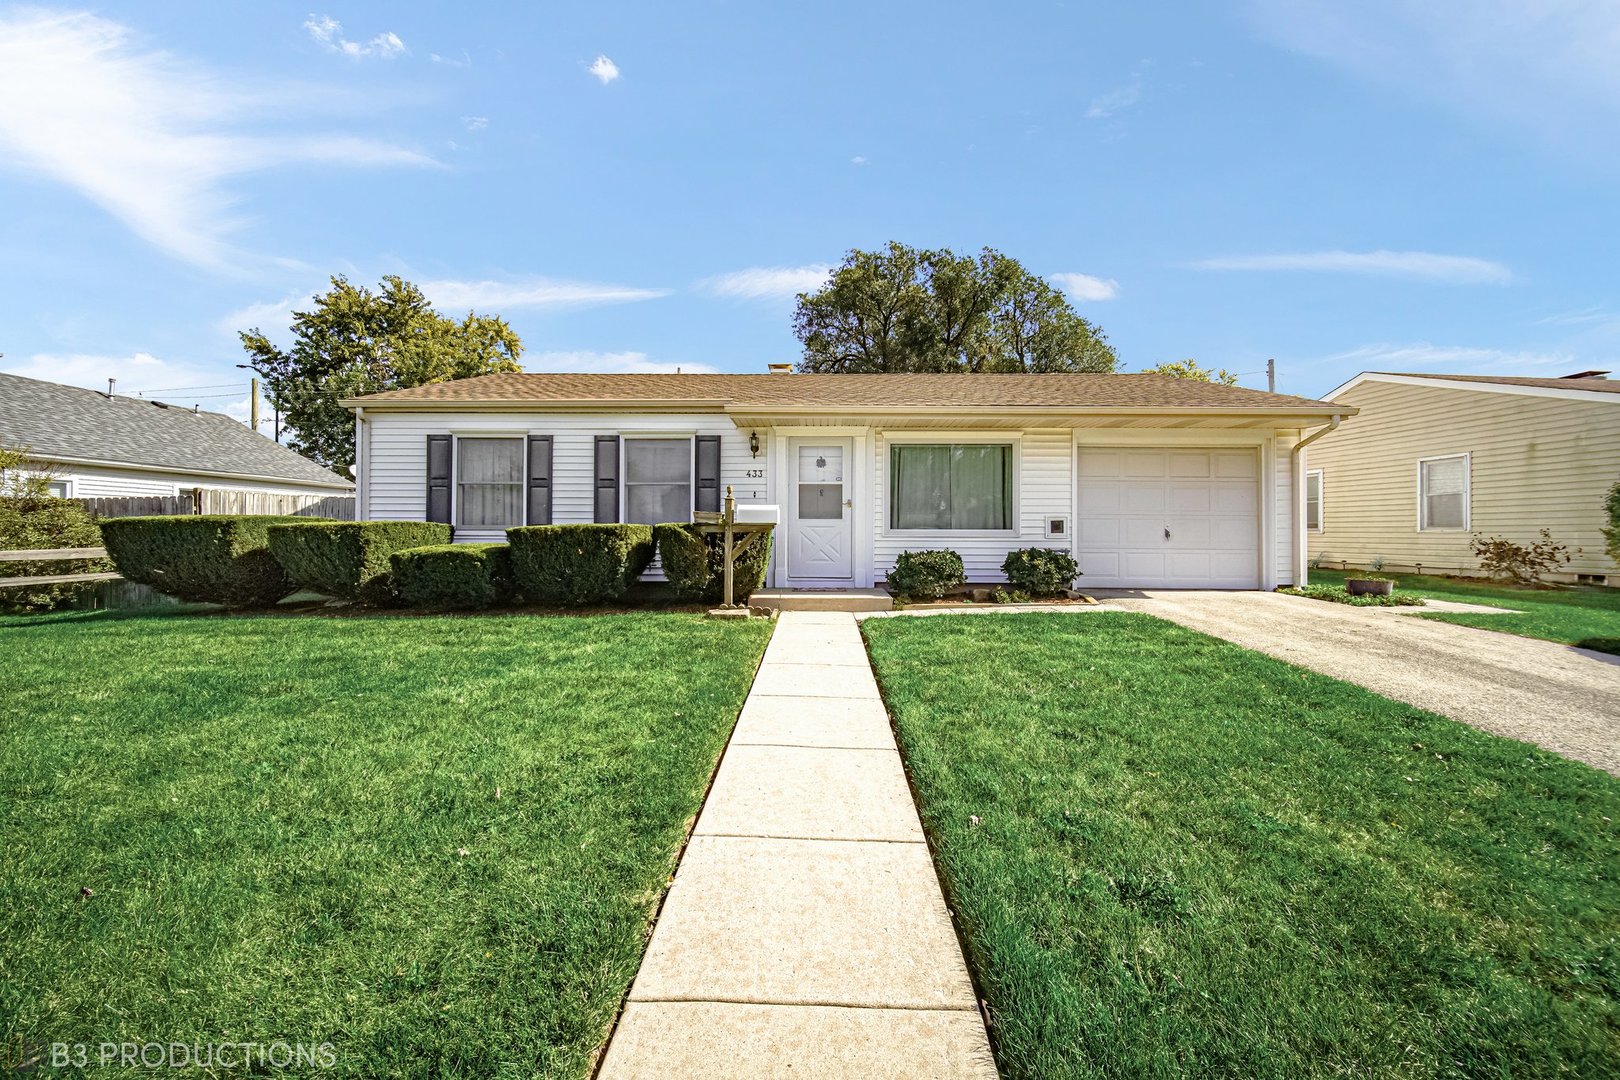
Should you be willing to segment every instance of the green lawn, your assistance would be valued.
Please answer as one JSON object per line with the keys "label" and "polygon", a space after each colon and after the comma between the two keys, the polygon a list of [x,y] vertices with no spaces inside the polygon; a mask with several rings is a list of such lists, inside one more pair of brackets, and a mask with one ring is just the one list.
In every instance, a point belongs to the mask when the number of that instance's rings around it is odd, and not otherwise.
{"label": "green lawn", "polygon": [[650,919],[764,649],[769,627],[667,613],[570,617],[318,617],[98,614],[0,620],[0,1045],[122,1041],[332,1043],[338,1077],[584,1077],[640,960]]}
{"label": "green lawn", "polygon": [[1085,613],[874,619],[863,625],[941,870],[991,1012],[999,1062],[1008,1077],[1599,1077],[1620,1075],[1620,786],[1610,775],[1141,614]]}
{"label": "green lawn", "polygon": [[[1548,640],[1611,653],[1620,653],[1620,588],[1585,586],[1556,589],[1538,589],[1433,576],[1380,574],[1395,579],[1397,589],[1425,597],[1512,608],[1523,614],[1494,615],[1433,612],[1414,616]],[[1318,569],[1309,571],[1309,580],[1314,583],[1341,584],[1354,574]]]}

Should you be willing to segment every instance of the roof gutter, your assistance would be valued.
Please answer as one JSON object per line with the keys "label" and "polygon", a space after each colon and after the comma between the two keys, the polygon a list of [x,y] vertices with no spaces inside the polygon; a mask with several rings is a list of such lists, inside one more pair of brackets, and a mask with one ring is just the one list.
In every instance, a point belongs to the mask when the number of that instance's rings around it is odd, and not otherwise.
{"label": "roof gutter", "polygon": [[353,485],[334,474],[330,482],[318,480],[269,475],[224,472],[179,465],[143,464],[104,459],[85,458],[31,450],[27,454],[28,460],[147,472],[170,473],[229,480],[246,480],[271,483],[286,486],[329,487],[337,489],[351,489]]}
{"label": "roof gutter", "polygon": [[1318,429],[1295,444],[1290,450],[1290,478],[1292,493],[1292,508],[1295,569],[1293,585],[1300,586],[1306,583],[1308,571],[1304,504],[1305,500],[1305,478],[1300,468],[1302,451],[1313,442],[1339,428],[1342,421],[1342,413],[1334,413],[1326,426]]}

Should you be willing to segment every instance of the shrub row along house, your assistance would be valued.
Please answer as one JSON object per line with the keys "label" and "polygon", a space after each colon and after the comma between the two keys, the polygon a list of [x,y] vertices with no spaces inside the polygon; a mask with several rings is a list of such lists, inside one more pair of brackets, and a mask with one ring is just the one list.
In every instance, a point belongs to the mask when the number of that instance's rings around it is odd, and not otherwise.
{"label": "shrub row along house", "polygon": [[1528,542],[1544,528],[1571,550],[1574,560],[1549,579],[1611,581],[1620,572],[1604,551],[1605,495],[1620,476],[1620,384],[1592,371],[1561,378],[1507,377],[1366,372],[1330,392],[1328,401],[1360,410],[1361,415],[1311,446],[1307,476],[1307,545],[1313,557],[1330,565],[1472,573],[1478,564],[1470,545],[1475,534]]}
{"label": "shrub row along house", "polygon": [[741,503],[778,504],[782,515],[768,579],[776,587],[833,589],[875,586],[906,550],[949,548],[961,553],[969,580],[996,583],[1008,552],[1034,546],[1072,550],[1088,587],[1272,588],[1304,579],[1305,480],[1301,444],[1357,410],[1352,406],[1147,374],[976,374],[813,375],[774,364],[769,375],[498,374],[347,399],[356,417],[358,518],[446,522],[461,542],[499,541],[509,527],[538,524],[689,521],[694,510],[717,510],[728,485]]}

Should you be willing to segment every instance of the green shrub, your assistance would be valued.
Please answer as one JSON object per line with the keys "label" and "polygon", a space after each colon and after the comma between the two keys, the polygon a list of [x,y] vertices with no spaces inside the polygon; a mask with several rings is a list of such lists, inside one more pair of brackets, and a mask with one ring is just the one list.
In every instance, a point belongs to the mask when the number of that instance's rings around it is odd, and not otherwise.
{"label": "green shrub", "polygon": [[1616,482],[1608,491],[1605,501],[1605,515],[1607,523],[1603,529],[1607,553],[1612,560],[1620,563],[1620,482]]}
{"label": "green shrub", "polygon": [[[1394,592],[1389,595],[1352,595],[1344,585],[1308,584],[1302,587],[1284,587],[1276,590],[1281,593],[1354,606],[1422,606],[1425,602],[1423,598],[1407,593]],[[1369,578],[1363,580],[1388,580],[1377,578]]]}
{"label": "green shrub", "polygon": [[1071,588],[1079,572],[1077,562],[1069,552],[1061,549],[1032,547],[1010,551],[1000,566],[1009,583],[1018,590],[1037,597],[1058,595]]}
{"label": "green shrub", "polygon": [[950,550],[926,550],[917,552],[905,551],[899,555],[887,576],[889,587],[899,596],[906,599],[937,599],[966,583],[965,567],[959,554]]}
{"label": "green shrub", "polygon": [[[723,600],[724,580],[723,539],[718,535],[703,535],[696,525],[687,522],[655,525],[654,533],[662,569],[676,596],[719,604]],[[740,603],[763,586],[770,559],[772,537],[766,534],[735,560],[733,568],[733,600]]]}
{"label": "green shrub", "polygon": [[452,532],[449,524],[411,521],[312,522],[303,520],[275,525],[269,531],[269,548],[294,586],[329,596],[372,603],[386,602],[390,597],[391,554],[399,550],[450,543]]}
{"label": "green shrub", "polygon": [[[30,462],[22,451],[0,447],[0,550],[16,551],[42,549],[89,548],[102,546],[101,534],[93,518],[80,504],[50,495],[51,474]],[[95,588],[93,582],[0,588],[0,611],[43,611],[68,603]],[[51,576],[106,571],[112,567],[105,559],[41,562],[0,562],[0,578]]]}
{"label": "green shrub", "polygon": [[183,600],[212,602],[235,606],[271,605],[294,590],[280,564],[268,549],[268,531],[274,526],[295,522],[307,523],[309,519],[281,516],[189,515],[109,519],[101,522],[101,536],[118,571],[122,576]]}
{"label": "green shrub", "polygon": [[581,524],[517,527],[506,531],[510,543],[513,580],[519,595],[538,602],[577,605],[603,603],[621,597],[649,565],[654,553],[652,526],[636,524]]}
{"label": "green shrub", "polygon": [[405,606],[432,609],[460,609],[483,608],[509,602],[512,596],[509,545],[497,543],[480,544],[448,544],[415,548],[394,552],[391,557],[393,591]]}

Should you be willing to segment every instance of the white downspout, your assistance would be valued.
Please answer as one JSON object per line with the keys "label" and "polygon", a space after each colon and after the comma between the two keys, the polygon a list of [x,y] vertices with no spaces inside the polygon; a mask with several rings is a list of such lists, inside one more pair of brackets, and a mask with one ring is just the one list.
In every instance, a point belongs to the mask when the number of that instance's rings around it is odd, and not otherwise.
{"label": "white downspout", "polygon": [[1291,519],[1293,538],[1294,569],[1293,584],[1297,587],[1306,583],[1308,571],[1308,554],[1306,549],[1305,494],[1305,479],[1301,467],[1301,453],[1309,444],[1339,428],[1342,421],[1342,414],[1334,414],[1328,425],[1317,430],[1294,445],[1290,451],[1292,506]]}
{"label": "white downspout", "polygon": [[368,520],[366,470],[364,406],[355,406],[355,413],[355,513],[355,521]]}

